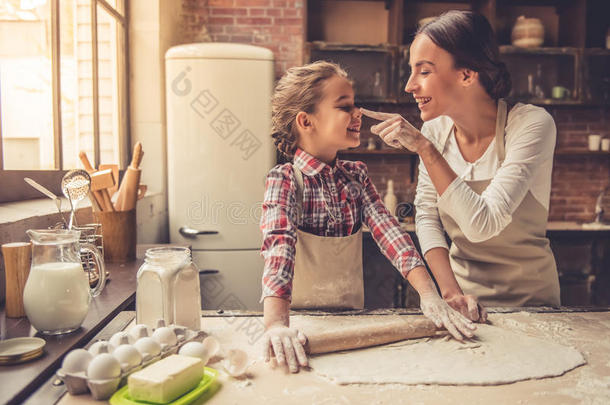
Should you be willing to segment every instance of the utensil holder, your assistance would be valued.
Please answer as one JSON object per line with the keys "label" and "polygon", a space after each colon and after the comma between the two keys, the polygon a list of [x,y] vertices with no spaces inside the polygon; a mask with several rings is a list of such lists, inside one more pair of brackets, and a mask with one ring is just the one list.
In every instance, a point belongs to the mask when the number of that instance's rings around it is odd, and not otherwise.
{"label": "utensil holder", "polygon": [[137,229],[136,224],[136,208],[128,211],[103,211],[94,213],[96,222],[100,223],[102,227],[103,243],[103,253],[105,261],[118,263],[135,260],[136,256]]}

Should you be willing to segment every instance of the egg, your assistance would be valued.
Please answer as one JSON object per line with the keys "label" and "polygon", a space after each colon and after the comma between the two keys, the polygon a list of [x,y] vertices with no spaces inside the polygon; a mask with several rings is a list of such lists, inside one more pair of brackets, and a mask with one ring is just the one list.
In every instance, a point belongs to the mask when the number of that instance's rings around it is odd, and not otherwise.
{"label": "egg", "polygon": [[151,337],[144,337],[137,340],[134,344],[134,346],[144,357],[149,356],[154,356],[158,355],[161,351],[161,345],[155,340]]}
{"label": "egg", "polygon": [[111,337],[109,341],[115,348],[121,345],[122,344],[133,344],[135,341],[134,337],[127,332],[125,331],[121,331],[116,333]]}
{"label": "egg", "polygon": [[151,331],[149,327],[147,325],[143,324],[138,324],[133,326],[129,332],[132,337],[136,340],[143,337],[148,337],[151,335]]}
{"label": "egg", "polygon": [[189,342],[184,344],[180,349],[178,354],[187,356],[192,357],[200,358],[206,366],[210,357],[205,347],[201,342],[194,342]]}
{"label": "egg", "polygon": [[155,330],[152,335],[152,338],[162,345],[166,345],[171,346],[177,344],[177,337],[175,333],[171,328],[167,327],[160,327]]}
{"label": "egg", "polygon": [[205,348],[205,349],[208,354],[209,358],[211,358],[218,354],[220,348],[220,344],[218,340],[211,336],[209,336],[204,339],[202,343]]}
{"label": "egg", "polygon": [[112,344],[106,341],[98,341],[91,345],[88,350],[92,355],[93,356],[95,356],[102,353],[112,353],[112,351],[116,348]]}
{"label": "egg", "polygon": [[248,358],[247,354],[242,350],[236,349],[232,349],[228,351],[228,352],[226,357],[224,361],[224,368],[231,376],[235,377],[239,377],[245,372],[248,365]]}
{"label": "egg", "polygon": [[113,355],[106,353],[101,353],[92,359],[87,369],[87,377],[91,380],[103,380],[120,377],[121,372],[121,367],[119,361]]}
{"label": "egg", "polygon": [[75,373],[82,372],[86,371],[93,357],[91,353],[84,349],[76,349],[69,352],[65,357],[62,363],[62,368],[63,372],[68,373]]}
{"label": "egg", "polygon": [[142,354],[133,345],[123,344],[116,348],[112,354],[119,362],[123,371],[128,369],[139,365],[142,361]]}

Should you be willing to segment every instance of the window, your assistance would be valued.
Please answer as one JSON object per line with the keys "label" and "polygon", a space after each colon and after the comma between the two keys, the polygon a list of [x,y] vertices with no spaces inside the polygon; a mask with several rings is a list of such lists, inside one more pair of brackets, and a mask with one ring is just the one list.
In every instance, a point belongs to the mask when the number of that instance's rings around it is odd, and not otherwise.
{"label": "window", "polygon": [[124,168],[128,151],[129,137],[127,54],[128,50],[127,33],[126,0],[0,0],[0,184],[0,202],[40,196],[29,192],[22,178],[26,176],[33,177],[52,190],[59,192],[59,180],[65,170],[80,167],[78,152],[84,150],[95,167],[103,163],[117,163]]}

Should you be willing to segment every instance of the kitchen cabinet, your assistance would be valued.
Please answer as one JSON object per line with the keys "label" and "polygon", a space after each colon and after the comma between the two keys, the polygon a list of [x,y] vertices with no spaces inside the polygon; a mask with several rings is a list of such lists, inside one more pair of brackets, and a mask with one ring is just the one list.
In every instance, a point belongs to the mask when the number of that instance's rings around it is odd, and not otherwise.
{"label": "kitchen cabinet", "polygon": [[[547,234],[556,260],[560,281],[562,305],[567,307],[582,306],[610,307],[610,230],[582,230],[579,224],[549,223]],[[365,231],[363,241],[363,260],[365,287],[365,309],[382,308],[419,308],[419,298],[417,293],[402,277],[380,251],[370,233]],[[401,224],[413,240],[418,250],[421,251],[413,224]]]}
{"label": "kitchen cabinet", "polygon": [[395,85],[397,80],[395,63],[396,59],[397,47],[391,46],[365,46],[334,45],[322,43],[311,43],[308,50],[311,60],[331,60],[348,69],[350,77],[354,82],[354,90],[360,102],[383,102],[387,100],[395,100],[399,92]]}
{"label": "kitchen cabinet", "polygon": [[585,49],[583,56],[582,96],[583,100],[589,103],[607,106],[610,105],[610,50],[598,49]]}
{"label": "kitchen cabinet", "polygon": [[547,232],[556,261],[559,275],[561,290],[561,301],[563,306],[594,306],[601,307],[610,305],[610,230],[585,231],[581,230],[549,230]]}
{"label": "kitchen cabinet", "polygon": [[[409,75],[408,56],[409,45],[421,19],[437,15],[449,9],[473,10],[486,16],[495,30],[503,59],[507,65],[513,79],[513,90],[508,99],[540,105],[607,105],[610,88],[609,68],[610,51],[589,48],[603,46],[608,22],[599,18],[598,13],[604,14],[605,5],[599,0],[579,0],[575,1],[557,0],[512,1],[504,0],[440,1],[390,0],[385,2],[385,7],[374,1],[343,1],[315,0],[308,3],[308,36],[307,60],[312,61],[323,59],[334,61],[346,68],[354,80],[357,102],[407,104],[414,103],[414,99],[403,90]],[[544,47],[530,48],[519,48],[510,45],[510,34],[515,21],[519,15],[540,18],[545,28]],[[569,92],[565,97],[551,98],[553,86],[564,86]],[[370,21],[380,21],[387,34],[379,35],[379,24],[366,23]],[[360,27],[356,35],[341,35],[342,32],[349,32],[354,26]],[[536,83],[541,91],[535,92]]]}

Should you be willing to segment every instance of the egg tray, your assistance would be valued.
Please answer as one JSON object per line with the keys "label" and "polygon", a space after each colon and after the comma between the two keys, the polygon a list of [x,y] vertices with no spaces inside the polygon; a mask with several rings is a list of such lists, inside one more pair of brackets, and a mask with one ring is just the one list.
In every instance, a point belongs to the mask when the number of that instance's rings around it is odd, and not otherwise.
{"label": "egg tray", "polygon": [[[61,368],[56,372],[56,376],[65,384],[68,392],[72,395],[80,395],[90,392],[93,398],[97,400],[105,400],[110,398],[117,389],[127,383],[127,377],[131,374],[159,360],[172,354],[176,354],[181,347],[186,343],[204,338],[207,334],[202,331],[194,331],[181,326],[173,325],[169,325],[176,335],[177,341],[175,345],[161,344],[161,352],[154,356],[149,355],[143,356],[140,364],[131,367],[121,368],[121,373],[117,378],[101,379],[89,379],[84,371],[74,373],[66,372]],[[106,342],[101,339],[100,342]]]}

